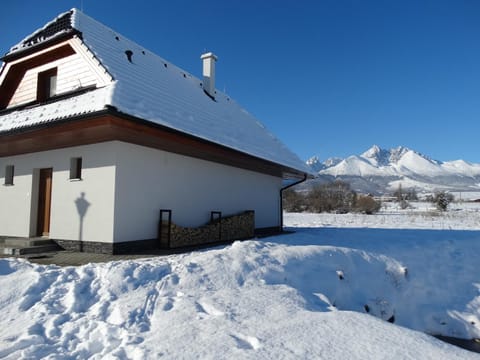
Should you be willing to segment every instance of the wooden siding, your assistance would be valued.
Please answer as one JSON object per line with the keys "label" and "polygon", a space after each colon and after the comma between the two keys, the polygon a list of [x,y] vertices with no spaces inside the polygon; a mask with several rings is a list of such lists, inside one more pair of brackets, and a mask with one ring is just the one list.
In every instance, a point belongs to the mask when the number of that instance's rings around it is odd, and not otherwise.
{"label": "wooden siding", "polygon": [[4,67],[0,76],[0,109],[6,108],[18,87],[27,70],[46,64],[47,64],[74,54],[76,53],[68,43],[61,43],[42,52],[31,55],[17,60],[11,63],[6,63],[5,67]]}
{"label": "wooden siding", "polygon": [[62,94],[79,88],[98,84],[98,80],[96,75],[87,62],[78,54],[74,54],[64,58],[27,70],[8,105],[8,107],[16,106],[36,100],[37,90],[37,81],[38,73],[52,68],[57,67],[57,87],[56,94]]}

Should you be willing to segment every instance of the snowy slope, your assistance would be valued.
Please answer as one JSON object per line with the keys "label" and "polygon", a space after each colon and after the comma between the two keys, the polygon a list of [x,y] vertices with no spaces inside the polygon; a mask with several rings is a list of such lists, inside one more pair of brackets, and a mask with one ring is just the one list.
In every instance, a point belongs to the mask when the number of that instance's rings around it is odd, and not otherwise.
{"label": "snowy slope", "polygon": [[[276,358],[365,359],[478,359],[479,355],[443,343],[418,331],[468,338],[480,336],[480,302],[478,268],[480,241],[478,231],[431,231],[357,228],[368,224],[365,216],[339,216],[327,218],[311,214],[287,214],[286,223],[297,228],[297,233],[265,239],[237,242],[231,245],[181,255],[62,268],[54,266],[33,265],[23,260],[0,259],[0,302],[3,325],[0,329],[0,358],[10,359],[109,358],[153,359],[161,357],[169,359],[272,359]],[[479,223],[479,211],[457,211],[452,219],[417,217],[417,224],[428,228],[434,221],[468,228],[473,218]],[[394,214],[370,216],[385,227],[395,227],[412,222],[408,216],[403,223]],[[325,227],[326,220],[332,227],[348,222],[352,228]]]}
{"label": "snowy slope", "polygon": [[388,169],[383,169],[374,165],[369,161],[365,158],[360,156],[350,156],[340,162],[336,165],[327,169],[322,171],[322,173],[337,176],[343,175],[347,174],[351,176],[382,176],[388,172]]}
{"label": "snowy slope", "polygon": [[317,159],[313,170],[319,169],[317,172],[320,177],[332,177],[342,179],[351,183],[356,190],[362,192],[388,193],[397,189],[400,183],[405,188],[415,188],[419,191],[431,192],[437,189],[456,191],[478,191],[480,187],[480,164],[472,164],[462,160],[444,162],[433,160],[426,156],[410,149],[403,147],[386,150],[375,145],[359,156],[354,155],[335,163],[328,164]]}
{"label": "snowy slope", "polygon": [[442,166],[445,170],[450,172],[452,173],[456,173],[461,174],[465,176],[478,176],[479,173],[480,175],[480,164],[474,164],[467,162],[463,160],[455,160],[457,161],[452,161],[443,163]]}

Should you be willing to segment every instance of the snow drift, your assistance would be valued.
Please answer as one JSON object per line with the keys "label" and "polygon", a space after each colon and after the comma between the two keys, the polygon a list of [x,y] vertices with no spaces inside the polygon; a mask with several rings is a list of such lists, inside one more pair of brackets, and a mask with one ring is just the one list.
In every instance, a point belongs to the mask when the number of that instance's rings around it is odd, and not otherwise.
{"label": "snow drift", "polygon": [[[0,329],[0,359],[117,358],[283,358],[368,359],[388,358],[459,359],[478,358],[478,355],[441,342],[421,332],[468,338],[480,337],[480,280],[478,274],[478,259],[480,255],[480,236],[478,231],[449,231],[358,228],[365,217],[352,218],[357,228],[325,227],[325,221],[333,221],[320,215],[287,214],[286,222],[297,226],[297,233],[269,238],[265,241],[249,240],[198,252],[140,260],[122,261],[65,268],[32,264],[23,259],[0,259],[0,302],[3,325]],[[338,217],[339,221],[351,221],[352,217]]]}

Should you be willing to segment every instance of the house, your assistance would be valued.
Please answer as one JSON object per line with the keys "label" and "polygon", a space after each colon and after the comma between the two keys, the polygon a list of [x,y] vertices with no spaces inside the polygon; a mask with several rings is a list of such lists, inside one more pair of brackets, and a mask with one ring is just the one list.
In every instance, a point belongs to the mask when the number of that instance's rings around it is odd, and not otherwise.
{"label": "house", "polygon": [[0,237],[48,237],[67,249],[111,253],[126,252],[142,247],[173,247],[251,237],[256,232],[280,231],[282,227],[281,190],[310,176],[307,166],[230,97],[215,88],[215,54],[202,54],[199,64],[203,61],[203,80],[195,77],[79,11],[73,9],[60,15],[10,49],[2,59],[0,75]]}

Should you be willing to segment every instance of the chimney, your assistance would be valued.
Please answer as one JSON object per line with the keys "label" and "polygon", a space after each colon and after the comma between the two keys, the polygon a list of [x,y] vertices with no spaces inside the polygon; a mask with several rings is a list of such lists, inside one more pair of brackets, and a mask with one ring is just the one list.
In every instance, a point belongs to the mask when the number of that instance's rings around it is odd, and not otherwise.
{"label": "chimney", "polygon": [[201,59],[203,60],[203,89],[211,98],[215,99],[215,64],[217,57],[211,52],[209,52],[201,55]]}

